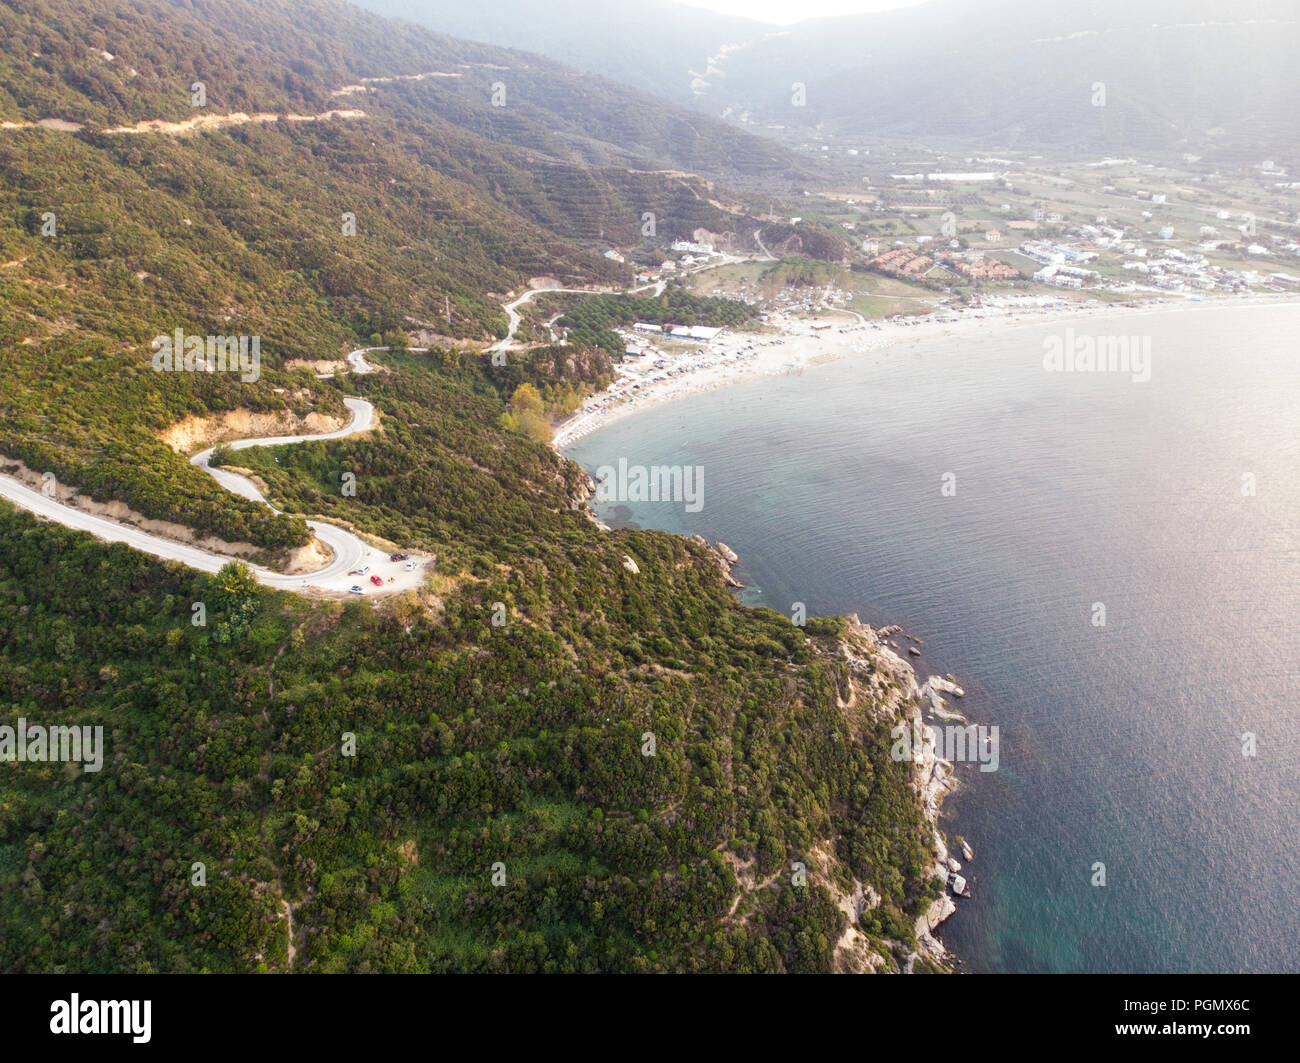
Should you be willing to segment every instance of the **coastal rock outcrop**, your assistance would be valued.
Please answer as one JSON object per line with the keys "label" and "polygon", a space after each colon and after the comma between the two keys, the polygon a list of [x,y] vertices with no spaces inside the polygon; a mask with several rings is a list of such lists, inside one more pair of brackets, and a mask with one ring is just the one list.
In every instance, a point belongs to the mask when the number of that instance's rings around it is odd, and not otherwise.
{"label": "coastal rock outcrop", "polygon": [[946,864],[950,858],[948,849],[941,833],[936,828],[932,830],[936,855],[938,860]]}
{"label": "coastal rock outcrop", "polygon": [[964,697],[964,690],[954,683],[939,676],[930,676],[919,689],[918,696],[929,701],[931,714],[943,720],[965,723],[965,717],[961,714],[949,709],[941,694],[950,693],[957,697]]}
{"label": "coastal rock outcrop", "polygon": [[594,481],[589,475],[573,489],[567,500],[570,510],[581,511],[589,521],[604,531],[610,531],[609,527],[597,517],[590,504],[590,500],[595,496],[597,487]]}
{"label": "coastal rock outcrop", "polygon": [[717,563],[723,575],[724,582],[734,589],[744,588],[744,584],[735,579],[732,573],[732,566],[740,561],[738,556],[721,542],[712,547],[704,537],[698,534],[692,534],[690,539],[708,551]]}
{"label": "coastal rock outcrop", "polygon": [[[919,747],[912,750],[912,784],[932,828],[934,860],[930,873],[959,896],[969,896],[968,883],[959,873],[962,866],[950,853],[938,824],[941,801],[956,786],[953,764],[937,754],[933,732],[923,725],[919,702],[929,701],[932,711],[942,711],[947,718],[964,719],[958,714],[947,712],[941,693],[963,696],[961,688],[950,679],[930,675],[921,686],[910,663],[885,641],[891,628],[875,630],[862,623],[856,614],[848,615],[849,633],[840,643],[840,652],[854,676],[882,695],[894,690],[893,699],[883,695],[879,703],[897,719],[901,718],[910,734],[919,737]],[[916,922],[917,951],[909,957],[904,969],[910,973],[916,960],[922,956],[941,964],[948,956],[943,944],[932,935],[937,926],[956,911],[955,903],[946,891]],[[968,861],[973,855],[962,839],[962,854]]]}
{"label": "coastal rock outcrop", "polygon": [[924,914],[918,918],[915,928],[918,952],[909,958],[906,970],[910,973],[917,955],[924,955],[936,962],[942,962],[947,956],[947,951],[939,940],[932,935],[936,927],[956,911],[956,905],[946,893],[934,901]]}

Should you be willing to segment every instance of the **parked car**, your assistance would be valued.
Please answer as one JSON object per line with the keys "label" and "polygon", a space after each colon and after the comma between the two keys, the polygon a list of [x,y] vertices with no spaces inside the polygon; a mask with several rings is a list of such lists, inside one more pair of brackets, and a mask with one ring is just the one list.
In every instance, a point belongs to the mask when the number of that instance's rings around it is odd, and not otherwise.
{"label": "parked car", "polygon": [[358,585],[354,585],[350,588],[350,592],[356,594],[364,594],[364,589]]}
{"label": "parked car", "polygon": [[415,561],[409,561],[405,564],[404,568],[409,571],[414,569],[415,565]]}
{"label": "parked car", "polygon": [[366,575],[370,570],[371,566],[365,565],[357,570],[357,574],[362,575]]}
{"label": "parked car", "polygon": [[409,555],[404,553],[393,553],[390,557],[390,561],[396,562],[405,561],[408,559]]}
{"label": "parked car", "polygon": [[371,583],[377,586],[382,586],[383,582],[381,578],[377,575],[373,575],[369,578]]}

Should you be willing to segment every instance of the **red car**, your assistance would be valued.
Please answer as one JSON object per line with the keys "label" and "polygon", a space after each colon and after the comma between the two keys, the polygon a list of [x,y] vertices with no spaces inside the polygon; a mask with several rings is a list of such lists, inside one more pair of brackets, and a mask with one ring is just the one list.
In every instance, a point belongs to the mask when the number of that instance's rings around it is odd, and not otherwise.
{"label": "red car", "polygon": [[373,575],[369,578],[371,583],[377,586],[382,586],[383,582],[381,578],[377,575]]}

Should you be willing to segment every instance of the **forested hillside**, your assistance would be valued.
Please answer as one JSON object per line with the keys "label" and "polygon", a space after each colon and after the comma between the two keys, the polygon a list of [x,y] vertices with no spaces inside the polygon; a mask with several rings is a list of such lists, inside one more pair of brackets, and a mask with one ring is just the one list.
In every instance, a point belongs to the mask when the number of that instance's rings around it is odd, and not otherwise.
{"label": "forested hillside", "polygon": [[[259,453],[256,467],[293,501],[314,506],[340,468],[355,470],[361,490],[346,506],[355,525],[439,555],[429,588],[378,612],[365,603],[312,603],[228,578],[204,576],[34,521],[0,503],[0,698],[7,716],[105,726],[107,753],[102,775],[40,764],[5,773],[0,792],[0,966],[8,970],[283,970],[289,967],[282,898],[294,906],[295,970],[831,970],[846,921],[832,896],[869,882],[884,900],[858,924],[871,948],[892,965],[913,949],[912,923],[933,896],[926,825],[903,765],[889,758],[891,718],[874,698],[850,695],[848,667],[828,654],[843,627],[829,620],[794,628],[785,617],[737,605],[702,547],[660,532],[602,532],[569,505],[586,476],[546,448],[493,427],[504,404],[483,369],[396,358],[395,371],[355,381],[386,413],[382,438]],[[807,887],[789,885],[794,861],[811,869]],[[194,601],[207,604],[208,626],[191,625]],[[190,885],[194,861],[206,864],[207,886]],[[342,754],[345,732],[356,736],[356,757]]]}
{"label": "forested hillside", "polygon": [[180,121],[196,117],[191,86],[204,84],[206,113],[255,112],[314,114],[333,109],[383,109],[392,95],[418,100],[422,111],[482,136],[569,160],[647,168],[668,167],[709,175],[798,180],[802,164],[776,144],[613,82],[584,75],[536,55],[465,41],[380,18],[337,0],[7,0],[0,7],[0,121],[56,118],[102,129],[157,119]]}
{"label": "forested hillside", "polygon": [[[638,238],[642,211],[656,212],[662,238],[740,228],[697,177],[667,171],[686,149],[665,113],[602,128],[603,88],[565,102],[567,72],[531,110],[497,109],[453,78],[410,80],[334,98],[356,79],[488,61],[498,53],[396,28],[331,1],[5,3],[0,108],[11,123],[55,117],[87,128],[0,127],[0,455],[138,513],[279,553],[305,539],[303,517],[320,513],[437,559],[424,589],[383,602],[313,599],[264,590],[235,566],[212,578],[0,507],[0,720],[104,727],[103,772],[29,761],[0,771],[0,969],[11,971],[802,971],[901,967],[915,947],[915,921],[939,890],[929,871],[932,837],[905,765],[888,756],[899,691],[887,674],[844,659],[845,622],[813,619],[806,628],[733,600],[710,549],[663,533],[600,530],[583,512],[587,475],[528,436],[523,415],[573,402],[609,379],[610,359],[593,345],[541,348],[496,366],[481,347],[507,329],[501,298],[536,276],[616,287],[628,278],[600,246]],[[338,418],[347,394],[374,402],[379,429],[344,440],[238,452],[285,515],[241,501],[192,466],[167,433],[229,411]],[[153,370],[149,340],[174,331],[261,336],[259,376]],[[209,108],[311,112],[342,106],[365,116],[242,123],[185,134],[109,132],[111,125],[187,116],[191,82],[208,80]],[[293,360],[328,360],[378,339],[395,341],[378,372],[321,378]],[[846,946],[847,910],[868,885],[877,897]],[[399,350],[414,331],[433,337],[428,352]],[[645,141],[670,153],[637,166]],[[748,313],[698,300],[705,312]]]}
{"label": "forested hillside", "polygon": [[[235,409],[338,413],[308,371],[284,372],[286,361],[332,358],[394,331],[419,330],[473,345],[505,334],[501,295],[542,274],[569,284],[622,284],[631,273],[602,256],[604,247],[639,243],[643,214],[653,212],[663,239],[745,227],[712,203],[700,179],[653,169],[592,165],[584,155],[619,155],[650,168],[663,166],[595,137],[602,117],[633,138],[646,132],[623,121],[646,110],[596,85],[574,92],[575,77],[516,65],[507,108],[492,108],[489,84],[462,63],[509,56],[420,31],[404,30],[342,4],[68,2],[0,7],[6,29],[0,98],[19,122],[51,117],[92,123],[80,133],[39,127],[0,129],[0,454],[53,474],[103,502],[119,499],[147,518],[179,521],[226,540],[275,549],[302,541],[303,527],[230,497],[159,442],[159,431],[184,416]],[[149,372],[149,340],[178,328],[193,335],[258,335],[264,367],[257,387],[204,375]],[[111,123],[269,107],[309,113],[334,106],[363,107],[364,117],[240,124],[181,136],[95,132]],[[331,94],[366,73],[428,70],[453,66],[458,77],[386,82],[339,102]],[[533,91],[560,96],[571,128],[589,107],[592,127],[576,152],[543,104],[526,102]],[[193,78],[208,85],[205,109],[189,104]],[[177,38],[187,41],[183,60],[174,55]]]}
{"label": "forested hillside", "polygon": [[[516,0],[476,6],[454,0],[363,0],[363,6],[447,32],[528,48],[753,129],[809,138],[813,146],[840,139],[846,146],[945,144],[956,150],[987,152],[1000,148],[1120,154],[1193,152],[1218,160],[1256,165],[1268,158],[1294,167],[1300,148],[1292,118],[1300,104],[1300,88],[1292,72],[1300,46],[1300,21],[1294,0],[1059,0],[1039,4],[1014,0],[936,0],[776,25],[725,16],[660,1],[610,6],[582,0],[589,17],[556,19],[548,5]],[[806,91],[794,104],[797,84]]]}

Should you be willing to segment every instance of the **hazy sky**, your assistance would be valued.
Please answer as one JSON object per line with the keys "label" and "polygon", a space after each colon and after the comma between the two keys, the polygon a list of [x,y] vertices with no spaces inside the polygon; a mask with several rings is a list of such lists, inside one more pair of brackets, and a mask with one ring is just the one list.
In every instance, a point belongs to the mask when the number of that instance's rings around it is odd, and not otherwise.
{"label": "hazy sky", "polygon": [[927,0],[677,0],[688,5],[779,24],[788,24],[809,18],[884,10],[915,5]]}

